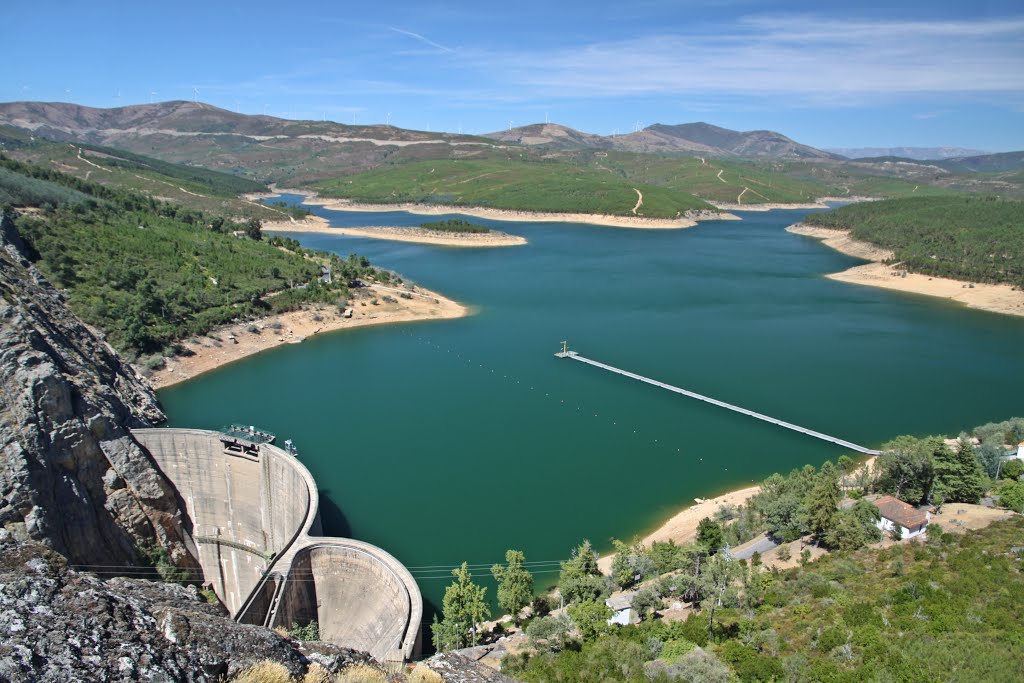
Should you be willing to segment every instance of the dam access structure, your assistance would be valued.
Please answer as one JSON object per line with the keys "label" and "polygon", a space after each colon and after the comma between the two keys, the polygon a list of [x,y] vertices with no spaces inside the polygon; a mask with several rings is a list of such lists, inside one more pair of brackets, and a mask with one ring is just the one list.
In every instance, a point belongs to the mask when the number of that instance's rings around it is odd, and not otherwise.
{"label": "dam access structure", "polygon": [[385,550],[357,540],[322,536],[318,491],[312,475],[293,454],[272,444],[272,434],[234,429],[221,432],[192,429],[153,428],[132,430],[133,437],[146,449],[180,496],[192,524],[191,539],[205,578],[236,621],[274,628],[317,622],[321,640],[369,653],[380,662],[400,662],[419,655],[423,602],[418,586],[409,571]]}
{"label": "dam access structure", "polygon": [[555,353],[556,357],[574,360],[664,389],[751,417],[822,440],[836,444],[857,452],[869,455],[879,455],[880,451],[867,448],[851,442],[753,411],[700,394],[612,366],[581,356],[576,351],[568,350],[567,341],[562,341],[562,351]]}

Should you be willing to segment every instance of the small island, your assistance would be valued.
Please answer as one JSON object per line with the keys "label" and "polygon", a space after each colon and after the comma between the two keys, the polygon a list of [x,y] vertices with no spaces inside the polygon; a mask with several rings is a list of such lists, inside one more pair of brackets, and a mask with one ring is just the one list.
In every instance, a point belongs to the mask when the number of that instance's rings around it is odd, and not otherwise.
{"label": "small island", "polygon": [[326,220],[318,217],[312,217],[303,221],[289,222],[282,221],[264,226],[265,231],[292,232],[313,232],[426,244],[457,247],[491,247],[524,245],[528,243],[524,237],[506,233],[460,219],[450,219],[423,223],[418,226],[383,226],[331,227]]}

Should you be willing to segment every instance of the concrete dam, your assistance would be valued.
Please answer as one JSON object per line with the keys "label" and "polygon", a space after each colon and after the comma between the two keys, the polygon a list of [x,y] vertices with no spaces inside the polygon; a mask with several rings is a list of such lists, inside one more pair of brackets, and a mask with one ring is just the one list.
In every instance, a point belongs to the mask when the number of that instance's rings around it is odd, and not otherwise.
{"label": "concrete dam", "polygon": [[291,454],[273,445],[214,431],[158,428],[133,430],[134,437],[145,448],[181,496],[192,524],[191,539],[206,579],[236,621],[272,627],[318,622],[321,639],[346,647],[366,651],[380,661],[401,661],[419,655],[423,605],[419,588],[409,571],[395,558],[380,548],[356,540],[322,536],[316,484],[308,470]]}

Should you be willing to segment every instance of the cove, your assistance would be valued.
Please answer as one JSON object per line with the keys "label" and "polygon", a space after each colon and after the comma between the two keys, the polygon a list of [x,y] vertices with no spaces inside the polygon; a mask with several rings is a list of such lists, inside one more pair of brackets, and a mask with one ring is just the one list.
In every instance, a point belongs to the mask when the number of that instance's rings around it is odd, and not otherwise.
{"label": "cove", "polygon": [[[808,211],[743,212],[743,221],[707,222],[686,230],[639,230],[570,224],[473,221],[528,238],[528,246],[471,250],[316,234],[295,234],[306,247],[366,255],[376,264],[479,309],[464,319],[361,329],[319,336],[241,361],[159,392],[171,426],[215,429],[232,421],[259,425],[295,442],[322,492],[324,533],[366,540],[391,552],[413,572],[427,601],[439,606],[451,567],[465,560],[477,566],[474,575],[493,587],[487,566],[502,559],[506,548],[522,549],[534,566],[539,585],[557,576],[557,563],[585,537],[602,549],[651,529],[696,496],[710,496],[807,463],[816,465],[847,452],[836,446],[555,356],[563,339],[590,358],[873,448],[899,434],[949,433],[1024,413],[1024,320],[969,309],[930,298],[840,283],[819,277],[859,263],[816,242],[783,231]],[[412,225],[445,218],[396,213],[348,213],[309,207],[336,225]]]}

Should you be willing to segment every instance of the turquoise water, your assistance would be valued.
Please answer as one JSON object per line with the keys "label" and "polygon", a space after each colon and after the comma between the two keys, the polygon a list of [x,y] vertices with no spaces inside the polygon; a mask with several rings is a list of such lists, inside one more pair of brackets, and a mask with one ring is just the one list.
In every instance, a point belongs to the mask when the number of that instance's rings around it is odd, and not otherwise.
{"label": "turquoise water", "polygon": [[[523,549],[530,561],[557,561],[584,537],[605,549],[613,536],[626,539],[649,530],[687,502],[760,479],[772,472],[839,457],[841,448],[578,363],[553,358],[563,339],[585,356],[871,447],[900,434],[950,433],[1024,412],[1024,320],[966,309],[943,301],[836,282],[819,277],[859,262],[783,230],[807,211],[774,211],[682,230],[646,231],[569,224],[480,222],[529,238],[528,246],[479,250],[456,249],[317,234],[293,235],[308,247],[367,255],[373,262],[479,309],[471,318],[335,332],[273,350],[160,392],[171,426],[214,428],[233,421],[260,425],[294,441],[323,492],[325,532],[362,539],[386,548],[413,570],[428,601],[438,605],[448,578],[446,568],[462,561],[483,565],[502,560],[505,548]],[[315,209],[335,225],[416,225],[426,218],[402,213],[344,213]]]}

